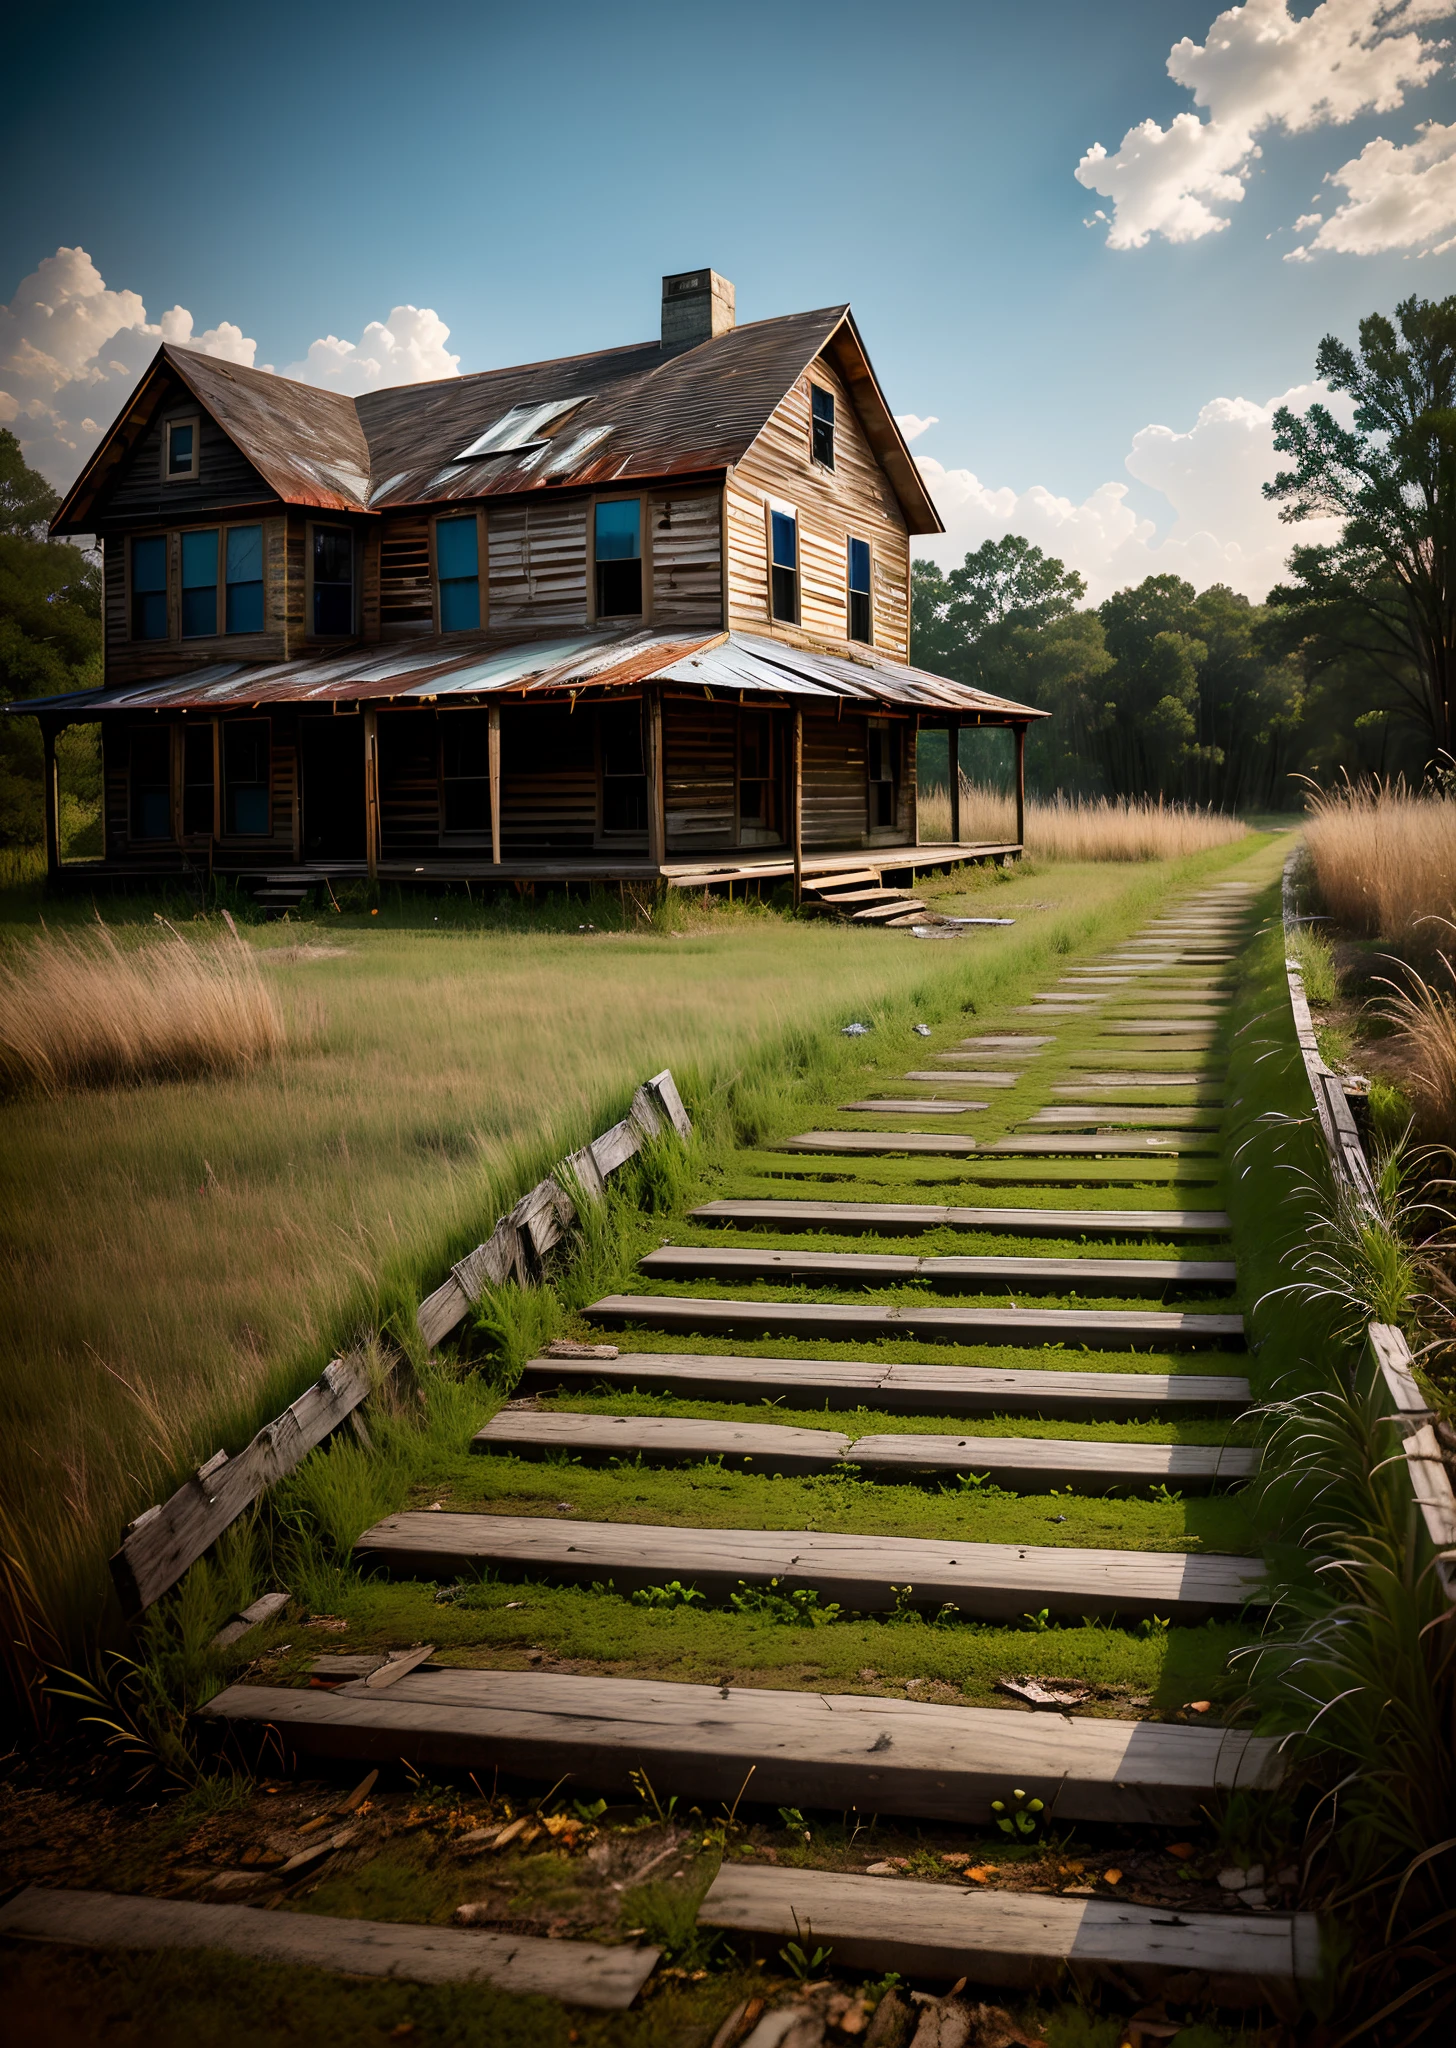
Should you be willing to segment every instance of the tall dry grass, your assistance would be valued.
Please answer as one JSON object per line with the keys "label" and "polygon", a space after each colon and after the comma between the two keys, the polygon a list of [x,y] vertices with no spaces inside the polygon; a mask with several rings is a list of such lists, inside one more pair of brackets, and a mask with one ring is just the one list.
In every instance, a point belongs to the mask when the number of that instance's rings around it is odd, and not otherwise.
{"label": "tall dry grass", "polygon": [[[1379,1008],[1394,1027],[1393,1050],[1397,1053],[1402,1087],[1415,1103],[1419,1136],[1456,1152],[1456,954],[1436,949],[1434,967],[1427,973],[1407,964]],[[1456,927],[1442,919],[1446,933],[1456,932]]]}
{"label": "tall dry grass", "polygon": [[[1080,799],[1059,795],[1049,799],[1028,798],[1025,816],[1025,849],[1031,857],[1068,861],[1138,861],[1185,857],[1241,839],[1248,829],[1241,821],[1219,813],[1146,799]],[[974,783],[961,774],[961,839],[996,844],[1015,840],[1015,796]],[[950,791],[936,787],[920,795],[920,836],[926,842],[949,841],[951,830]]]}
{"label": "tall dry grass", "polygon": [[192,940],[165,925],[164,936],[125,950],[101,921],[84,934],[46,932],[0,961],[0,1090],[12,1094],[32,1088],[53,1096],[71,1088],[246,1070],[281,1050],[286,1030],[279,1000],[262,976],[255,954],[233,930]]}
{"label": "tall dry grass", "polygon": [[1304,838],[1322,907],[1345,929],[1407,947],[1433,952],[1440,940],[1438,921],[1456,916],[1456,800],[1445,796],[1416,794],[1400,783],[1347,784],[1333,791],[1313,791],[1308,798]]}

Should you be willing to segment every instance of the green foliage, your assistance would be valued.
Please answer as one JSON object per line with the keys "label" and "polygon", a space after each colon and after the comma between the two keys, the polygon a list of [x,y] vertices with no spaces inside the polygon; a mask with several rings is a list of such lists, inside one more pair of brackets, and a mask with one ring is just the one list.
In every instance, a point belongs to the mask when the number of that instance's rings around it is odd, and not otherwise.
{"label": "green foliage", "polygon": [[998,1831],[1015,1841],[1029,1842],[1038,1838],[1043,1830],[1045,1819],[1045,1804],[1040,1798],[1028,1796],[1023,1788],[1014,1788],[1008,1800],[998,1799],[991,1801],[991,1811]]}
{"label": "green foliage", "polygon": [[738,1613],[761,1617],[780,1625],[816,1628],[831,1624],[840,1619],[842,1610],[839,1604],[831,1602],[821,1607],[817,1589],[802,1587],[781,1591],[779,1578],[773,1577],[763,1586],[756,1586],[740,1580],[739,1589],[730,1595],[730,1605]]}
{"label": "green foliage", "polygon": [[694,1586],[685,1586],[677,1579],[662,1585],[639,1588],[631,1594],[632,1605],[650,1608],[669,1608],[690,1606],[695,1603],[706,1604],[706,1596]]}
{"label": "green foliage", "polygon": [[1296,963],[1301,975],[1308,1000],[1315,1005],[1329,1004],[1336,1000],[1339,992],[1333,945],[1323,934],[1306,927],[1299,927],[1286,935],[1286,957]]}

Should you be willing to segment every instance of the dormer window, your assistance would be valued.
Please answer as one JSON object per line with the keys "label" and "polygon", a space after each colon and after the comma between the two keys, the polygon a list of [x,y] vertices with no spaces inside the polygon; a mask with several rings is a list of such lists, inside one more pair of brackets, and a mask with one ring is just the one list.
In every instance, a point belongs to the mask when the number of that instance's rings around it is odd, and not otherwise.
{"label": "dormer window", "polygon": [[458,462],[472,461],[507,452],[521,453],[544,446],[561,424],[585,402],[582,397],[574,397],[513,407],[454,458]]}
{"label": "dormer window", "polygon": [[598,618],[640,615],[643,609],[643,594],[641,548],[641,500],[634,498],[600,503],[595,506],[594,547],[596,586],[596,610]]}
{"label": "dormer window", "polygon": [[832,471],[835,465],[835,401],[833,392],[811,384],[811,453],[813,461]]}
{"label": "dormer window", "polygon": [[196,480],[199,470],[200,420],[193,418],[168,420],[164,425],[162,477],[164,481]]}

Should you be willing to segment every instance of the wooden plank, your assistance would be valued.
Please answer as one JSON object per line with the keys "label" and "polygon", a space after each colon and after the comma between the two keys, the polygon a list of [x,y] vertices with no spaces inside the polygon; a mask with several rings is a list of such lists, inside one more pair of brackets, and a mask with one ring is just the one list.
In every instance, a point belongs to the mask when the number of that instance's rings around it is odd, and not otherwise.
{"label": "wooden plank", "polygon": [[1068,1972],[1082,1991],[1100,1982],[1148,1997],[1165,1990],[1202,2008],[1273,2004],[1288,2018],[1300,2002],[1299,1986],[1319,1976],[1319,1926],[1310,1914],[1170,1914],[1107,1898],[1072,1898],[725,1861],[699,1908],[699,1925],[777,1943],[787,1938],[832,1949],[835,1967],[887,1971],[918,1980],[972,1979],[978,1985],[1029,1990],[1057,1988]]}
{"label": "wooden plank", "polygon": [[[1031,1054],[1055,1043],[1053,1036],[1037,1036],[1019,1033],[999,1033],[964,1038],[960,1042],[961,1047],[977,1051],[994,1050],[1009,1053]],[[936,1057],[955,1058],[957,1054],[947,1053]]]}
{"label": "wooden plank", "polygon": [[586,1313],[599,1322],[675,1331],[826,1338],[837,1336],[867,1343],[893,1334],[926,1342],[981,1344],[996,1343],[1085,1343],[1099,1348],[1184,1349],[1209,1344],[1243,1344],[1243,1324],[1241,1316],[1141,1310],[1037,1309],[897,1304],[884,1307],[858,1303],[798,1302],[617,1294],[598,1299]]}
{"label": "wooden plank", "polygon": [[[976,1471],[1023,1492],[1039,1492],[1054,1486],[1141,1487],[1170,1482],[1185,1491],[1206,1491],[1215,1485],[1247,1481],[1256,1467],[1257,1453],[1243,1447],[1063,1441],[1016,1437],[962,1437],[940,1434],[867,1434],[852,1441],[838,1432],[773,1424],[745,1425],[721,1421],[653,1416],[621,1416],[529,1408],[504,1409],[471,1442],[472,1451],[524,1456],[642,1457],[652,1462],[683,1463],[722,1459],[760,1471],[828,1471],[847,1462],[869,1477],[901,1482]],[[383,1671],[368,1683],[388,1682]]]}
{"label": "wooden plank", "polygon": [[1456,1495],[1440,1440],[1433,1426],[1435,1417],[1414,1375],[1412,1356],[1404,1335],[1395,1327],[1372,1322],[1367,1328],[1367,1344],[1400,1437],[1407,1474],[1424,1533],[1424,1561],[1431,1561],[1448,1603],[1456,1604]]}
{"label": "wooden plank", "polygon": [[[881,1098],[844,1103],[838,1106],[845,1113],[899,1115],[962,1115],[976,1111],[983,1111],[990,1106],[984,1102],[961,1099],[951,1100],[938,1100],[923,1097],[907,1099]],[[932,1076],[936,1081],[942,1077]]]}
{"label": "wooden plank", "polygon": [[922,1283],[963,1292],[980,1292],[1006,1288],[1023,1291],[1112,1295],[1163,1291],[1170,1287],[1227,1288],[1236,1284],[1236,1267],[1232,1261],[1087,1257],[966,1256],[785,1250],[717,1245],[661,1247],[641,1257],[638,1268],[652,1277],[670,1280],[706,1278],[847,1287]]}
{"label": "wooden plank", "polygon": [[1111,1072],[1095,1069],[1076,1073],[1070,1082],[1054,1085],[1050,1091],[1053,1096],[1071,1095],[1094,1090],[1134,1090],[1192,1088],[1203,1088],[1222,1084],[1222,1073]]}
{"label": "wooden plank", "polygon": [[903,1075],[906,1080],[943,1086],[948,1082],[983,1087],[1008,1087],[1016,1085],[1024,1076],[1019,1073],[1004,1071],[959,1071],[914,1070]]}
{"label": "wooden plank", "polygon": [[286,1607],[291,1595],[286,1591],[276,1591],[263,1596],[244,1609],[212,1638],[210,1648],[215,1649],[229,1647],[257,1627],[272,1619]]}
{"label": "wooden plank", "polygon": [[672,1417],[596,1415],[505,1408],[470,1440],[473,1453],[499,1452],[517,1456],[543,1456],[559,1452],[600,1458],[641,1456],[653,1462],[676,1462],[716,1457],[764,1471],[829,1471],[844,1459],[850,1440],[839,1432],[771,1424],[743,1424]]}
{"label": "wooden plank", "polygon": [[1223,1105],[1217,1102],[1205,1105],[1129,1106],[1108,1102],[1090,1105],[1057,1105],[1040,1108],[1024,1120],[1028,1126],[1141,1128],[1169,1130],[1218,1129],[1222,1123]]}
{"label": "wooden plank", "polygon": [[267,1488],[291,1471],[365,1399],[374,1385],[362,1360],[335,1359],[325,1369],[319,1380],[276,1420],[266,1425],[235,1458],[220,1451],[164,1504],[149,1509],[130,1525],[109,1565],[119,1594],[128,1613],[140,1612],[173,1584]]}
{"label": "wooden plank", "polygon": [[1007,1137],[988,1144],[982,1148],[984,1154],[1042,1156],[1097,1154],[1115,1157],[1132,1157],[1146,1155],[1173,1156],[1180,1153],[1218,1151],[1218,1137],[1194,1132],[1180,1135],[1157,1133],[1082,1137],[1070,1136]]}
{"label": "wooden plank", "polygon": [[733,1802],[752,1767],[751,1799],[986,1824],[992,1802],[1013,1783],[1046,1800],[1060,1822],[1187,1823],[1199,1819],[1201,1804],[1237,1786],[1267,1792],[1278,1786],[1283,1768],[1277,1741],[1231,1730],[927,1704],[868,1696],[555,1673],[453,1670],[414,1675],[380,1702],[293,1688],[234,1686],[202,1711],[232,1726],[275,1726],[289,1748],[303,1754],[480,1770],[482,1765],[549,1783],[568,1773],[574,1787],[629,1791],[632,1771],[645,1768],[657,1791],[697,1802]]}
{"label": "wooden plank", "polygon": [[463,1569],[489,1569],[503,1577],[542,1574],[554,1582],[588,1584],[609,1579],[620,1592],[679,1579],[723,1600],[743,1583],[815,1588],[827,1599],[865,1613],[891,1611],[904,1599],[933,1613],[950,1604],[976,1618],[1013,1621],[1044,1607],[1056,1615],[1152,1613],[1190,1624],[1237,1612],[1257,1599],[1264,1575],[1260,1559],[1230,1556],[1012,1545],[800,1531],[704,1528],[421,1510],[388,1516],[359,1536],[354,1559],[413,1577],[457,1578]]}
{"label": "wooden plank", "polygon": [[489,1982],[515,1994],[540,1994],[594,2010],[625,2011],[631,2006],[660,1957],[660,1950],[500,1934],[484,1929],[429,1926],[84,1891],[61,1891],[30,1885],[0,1907],[0,1936],[91,1948],[221,1950],[262,1962],[422,1983]]}
{"label": "wooden plank", "polygon": [[854,1153],[871,1155],[891,1153],[957,1155],[970,1153],[977,1149],[976,1139],[933,1132],[816,1132],[803,1133],[777,1141],[767,1148],[780,1152]]}
{"label": "wooden plank", "polygon": [[1227,1235],[1231,1221],[1224,1211],[1079,1209],[994,1207],[882,1202],[813,1201],[785,1198],[755,1200],[719,1200],[700,1205],[691,1212],[692,1221],[701,1223],[844,1232],[875,1231],[893,1235],[944,1227],[1018,1235],[1149,1235],[1158,1237]]}
{"label": "wooden plank", "polygon": [[831,1409],[874,1406],[887,1412],[957,1416],[1024,1415],[1046,1419],[1086,1420],[1210,1413],[1233,1415],[1247,1407],[1251,1398],[1248,1380],[1239,1376],[991,1368],[800,1358],[766,1358],[669,1352],[625,1353],[606,1363],[543,1357],[527,1362],[522,1382],[533,1388],[644,1390],[706,1400],[770,1400]]}
{"label": "wooden plank", "polygon": [[1103,1037],[1125,1037],[1148,1036],[1175,1037],[1191,1046],[1203,1047],[1212,1042],[1215,1035],[1213,1028],[1203,1024],[1179,1019],[1111,1019],[1102,1021],[1100,1032]]}

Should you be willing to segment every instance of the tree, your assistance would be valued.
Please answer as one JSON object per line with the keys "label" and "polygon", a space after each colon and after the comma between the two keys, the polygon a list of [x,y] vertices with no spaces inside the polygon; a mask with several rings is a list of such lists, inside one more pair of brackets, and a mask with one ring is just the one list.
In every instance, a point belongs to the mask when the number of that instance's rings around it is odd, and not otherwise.
{"label": "tree", "polygon": [[1155,575],[1110,597],[1098,608],[1114,666],[1109,678],[1099,739],[1110,788],[1118,795],[1181,796],[1195,765],[1215,766],[1223,759],[1219,749],[1199,742],[1199,676],[1208,651],[1198,632],[1200,622],[1193,586],[1172,575]]}
{"label": "tree", "polygon": [[[46,524],[59,501],[45,480],[27,466],[14,435],[0,429],[0,702],[97,687],[102,679],[101,577],[95,558],[72,545],[43,538]],[[41,737],[36,721],[7,714],[0,721],[0,844],[36,844],[43,834]],[[95,726],[70,727],[61,737],[63,778],[73,800],[89,811],[99,806],[100,774]]]}
{"label": "tree", "polygon": [[1300,613],[1309,623],[1334,618],[1361,634],[1364,649],[1381,668],[1438,751],[1453,751],[1456,630],[1456,302],[1456,295],[1435,303],[1411,297],[1397,307],[1394,321],[1375,313],[1360,322],[1358,351],[1329,334],[1316,353],[1316,372],[1333,391],[1351,394],[1354,424],[1343,427],[1325,404],[1314,404],[1301,416],[1282,406],[1275,414],[1275,447],[1295,464],[1263,487],[1286,521],[1333,516],[1344,521],[1340,538],[1330,545],[1297,547],[1290,561],[1295,581],[1270,593],[1270,603]]}

